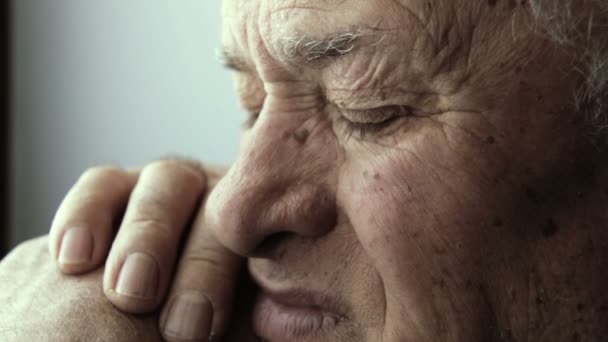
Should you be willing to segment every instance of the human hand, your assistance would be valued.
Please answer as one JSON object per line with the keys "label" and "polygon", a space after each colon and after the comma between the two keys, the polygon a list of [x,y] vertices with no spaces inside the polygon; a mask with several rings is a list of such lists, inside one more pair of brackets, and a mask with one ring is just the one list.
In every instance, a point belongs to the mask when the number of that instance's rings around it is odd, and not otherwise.
{"label": "human hand", "polygon": [[81,277],[67,277],[59,272],[49,256],[47,238],[39,238],[22,244],[9,254],[0,264],[0,341],[33,341],[66,342],[77,341],[148,342],[163,341],[157,327],[157,315],[137,316],[121,313],[104,297],[101,282],[103,270],[99,269]]}
{"label": "human hand", "polygon": [[[211,335],[221,335],[226,329],[242,259],[224,248],[205,227],[202,214],[207,191],[219,180],[222,172],[204,169],[196,162],[171,160],[152,163],[139,171],[129,171],[116,168],[94,168],[84,173],[62,202],[52,226],[49,243],[51,254],[65,274],[79,274],[96,268],[107,258],[103,281],[104,291],[112,303],[122,310],[133,313],[149,312],[164,303],[160,323],[162,332],[166,339],[173,341],[190,340],[205,340]],[[183,254],[179,255],[180,243],[187,234]],[[121,226],[113,242],[114,231],[117,226]]]}

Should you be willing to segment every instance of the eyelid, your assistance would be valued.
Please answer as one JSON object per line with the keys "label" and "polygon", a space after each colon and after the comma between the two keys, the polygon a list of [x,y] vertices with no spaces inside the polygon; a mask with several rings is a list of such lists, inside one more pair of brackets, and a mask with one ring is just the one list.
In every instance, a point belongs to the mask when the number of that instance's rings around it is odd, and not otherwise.
{"label": "eyelid", "polygon": [[368,135],[379,133],[390,126],[394,123],[413,115],[413,109],[407,106],[391,105],[393,106],[386,106],[369,109],[357,110],[342,110],[339,120],[344,123],[344,133],[347,138],[355,134],[359,139],[363,139]]}
{"label": "eyelid", "polygon": [[406,116],[411,115],[412,109],[406,106],[391,105],[380,107],[375,108],[358,110],[348,109],[342,109],[341,112],[342,116],[349,121],[356,124],[379,124],[398,116]]}

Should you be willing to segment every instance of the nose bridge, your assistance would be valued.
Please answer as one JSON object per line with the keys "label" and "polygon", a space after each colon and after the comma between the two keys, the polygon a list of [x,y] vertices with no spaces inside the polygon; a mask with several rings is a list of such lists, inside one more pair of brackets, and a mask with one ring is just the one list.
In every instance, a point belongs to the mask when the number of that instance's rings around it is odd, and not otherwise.
{"label": "nose bridge", "polygon": [[310,132],[303,120],[287,114],[279,114],[274,117],[266,115],[261,116],[255,126],[244,138],[235,167],[235,172],[259,174],[258,178],[267,182],[280,183],[280,179],[289,178],[291,173],[296,172],[297,165],[293,165],[297,160],[302,158],[307,152],[307,143],[310,137]]}
{"label": "nose bridge", "polygon": [[[236,166],[243,169],[242,172],[256,172],[264,174],[262,178],[268,181],[281,179],[285,181],[291,178],[298,178],[301,169],[306,167],[300,163],[305,160],[322,165],[324,156],[316,148],[319,139],[324,139],[323,135],[327,133],[320,127],[319,118],[307,116],[299,114],[281,113],[274,115],[263,115],[254,129],[252,129],[244,139]],[[268,179],[271,174],[275,179]]]}
{"label": "nose bridge", "polygon": [[324,124],[317,119],[293,118],[286,114],[278,114],[282,117],[269,118],[262,117],[244,139],[239,157],[211,195],[208,210],[212,210],[216,213],[213,220],[219,240],[239,254],[246,255],[254,251],[256,247],[268,237],[276,233],[290,232],[305,237],[313,237],[321,235],[333,227],[335,220],[335,198],[330,179],[335,150],[329,147],[332,135],[330,127],[323,127]]}

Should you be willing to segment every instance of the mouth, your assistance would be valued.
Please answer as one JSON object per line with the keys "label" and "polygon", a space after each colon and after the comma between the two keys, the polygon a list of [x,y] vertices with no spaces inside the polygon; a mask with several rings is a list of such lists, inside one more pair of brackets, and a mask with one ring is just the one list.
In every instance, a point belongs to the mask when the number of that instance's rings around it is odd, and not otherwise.
{"label": "mouth", "polygon": [[254,307],[253,320],[254,329],[257,336],[267,341],[277,342],[282,341],[317,340],[319,336],[329,334],[337,328],[346,318],[346,309],[334,299],[319,292],[298,288],[286,288],[278,289],[270,287],[264,280],[254,276],[255,281],[260,286],[260,291]]}

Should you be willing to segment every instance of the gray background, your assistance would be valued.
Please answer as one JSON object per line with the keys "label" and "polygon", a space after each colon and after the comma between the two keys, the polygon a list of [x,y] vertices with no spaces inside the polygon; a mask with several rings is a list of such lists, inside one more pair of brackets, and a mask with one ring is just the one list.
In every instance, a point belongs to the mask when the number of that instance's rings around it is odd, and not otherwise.
{"label": "gray background", "polygon": [[134,167],[169,154],[177,154],[215,163],[228,164],[236,154],[240,124],[244,118],[233,95],[230,75],[218,63],[215,52],[220,45],[221,31],[221,1],[217,0],[90,0],[19,0],[13,2],[13,63],[11,193],[10,245],[47,232],[54,213],[62,198],[81,173],[90,166],[109,163]]}

